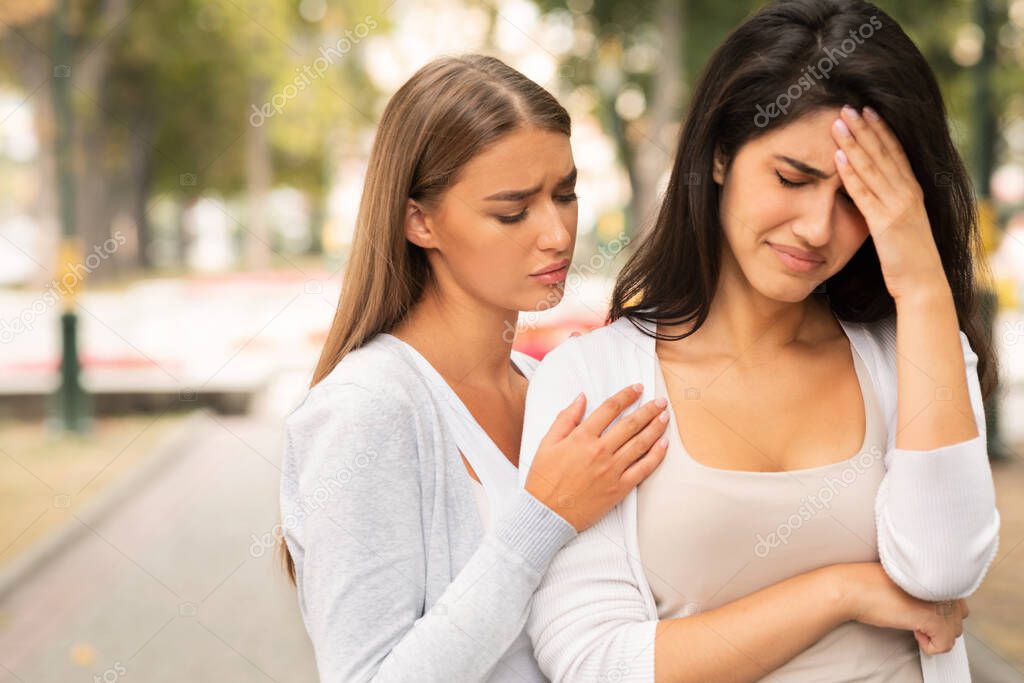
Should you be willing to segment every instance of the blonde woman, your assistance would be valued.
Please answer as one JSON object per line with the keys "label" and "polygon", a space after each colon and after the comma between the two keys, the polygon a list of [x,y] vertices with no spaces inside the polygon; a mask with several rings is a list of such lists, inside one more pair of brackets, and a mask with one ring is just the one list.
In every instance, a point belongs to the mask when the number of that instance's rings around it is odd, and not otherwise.
{"label": "blonde woman", "polygon": [[694,90],[660,215],[617,278],[608,326],[565,342],[545,357],[529,387],[520,474],[527,479],[533,451],[560,403],[581,390],[595,402],[626,382],[643,382],[647,396],[670,399],[669,452],[658,469],[610,513],[559,551],[536,593],[528,624],[542,670],[554,681],[717,682],[962,682],[971,680],[962,635],[967,596],[977,589],[997,552],[1000,521],[986,449],[983,397],[993,389],[994,363],[975,309],[977,224],[969,182],[949,133],[941,94],[926,60],[894,20],[876,6],[856,0],[785,0],[769,4],[738,27],[713,54]]}
{"label": "blonde woman", "polygon": [[382,117],[371,156],[351,254],[337,311],[309,391],[287,418],[281,497],[285,550],[323,681],[543,681],[523,628],[530,597],[556,550],[600,517],[653,470],[665,453],[666,400],[646,402],[626,420],[612,421],[637,400],[640,387],[625,385],[583,422],[584,397],[571,398],[553,418],[523,489],[516,482],[526,387],[537,361],[513,350],[504,330],[515,327],[518,311],[547,307],[560,300],[575,241],[577,213],[569,115],[547,91],[493,57],[442,58],[423,67],[393,96]]}

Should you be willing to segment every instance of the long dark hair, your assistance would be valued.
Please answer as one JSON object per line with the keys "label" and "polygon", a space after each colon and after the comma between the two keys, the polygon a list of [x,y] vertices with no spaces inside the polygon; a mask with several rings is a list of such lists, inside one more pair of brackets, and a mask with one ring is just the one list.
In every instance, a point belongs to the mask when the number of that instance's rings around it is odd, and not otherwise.
{"label": "long dark hair", "polygon": [[[407,240],[403,231],[407,200],[412,198],[427,206],[435,206],[458,179],[459,172],[473,157],[525,124],[570,136],[570,115],[551,93],[512,67],[491,56],[470,54],[437,58],[419,69],[389,100],[381,119],[371,151],[350,253],[335,314],[311,382],[312,388],[331,372],[346,354],[399,323],[421,296],[432,275],[425,251]],[[290,580],[295,583],[295,565],[283,537],[278,544],[283,566]]]}
{"label": "long dark hair", "polygon": [[[655,333],[656,339],[679,340],[695,332],[705,322],[718,281],[723,238],[719,212],[719,188],[710,175],[716,147],[725,155],[727,173],[741,146],[767,132],[825,108],[871,105],[890,126],[901,143],[924,194],[926,210],[955,303],[959,323],[977,356],[982,394],[987,397],[998,383],[990,335],[979,317],[974,268],[984,269],[976,210],[971,182],[949,133],[944,103],[934,74],[918,48],[891,17],[871,3],[860,0],[779,0],[761,9],[733,31],[711,56],[693,92],[664,200],[655,221],[620,272],[613,291],[609,321],[625,316],[650,323],[694,323],[678,337]],[[875,322],[895,313],[895,303],[886,288],[873,240],[869,237],[844,268],[826,281],[827,297],[835,317],[850,322]]]}

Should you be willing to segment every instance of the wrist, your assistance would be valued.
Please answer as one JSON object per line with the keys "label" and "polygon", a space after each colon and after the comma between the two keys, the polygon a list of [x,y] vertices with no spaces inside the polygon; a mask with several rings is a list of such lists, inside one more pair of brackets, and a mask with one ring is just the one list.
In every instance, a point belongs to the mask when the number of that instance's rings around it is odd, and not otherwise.
{"label": "wrist", "polygon": [[851,590],[851,585],[849,567],[843,563],[822,568],[823,593],[827,602],[832,608],[840,624],[856,620],[859,613],[857,605],[857,596],[856,591]]}
{"label": "wrist", "polygon": [[943,278],[938,278],[917,285],[894,297],[897,312],[921,308],[930,308],[953,303],[952,291],[947,280]]}

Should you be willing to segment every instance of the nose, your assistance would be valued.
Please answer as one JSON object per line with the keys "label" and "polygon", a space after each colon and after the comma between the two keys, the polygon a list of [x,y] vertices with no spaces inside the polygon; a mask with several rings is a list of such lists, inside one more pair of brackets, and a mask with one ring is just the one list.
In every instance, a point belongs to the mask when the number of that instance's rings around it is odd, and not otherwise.
{"label": "nose", "polygon": [[836,217],[836,205],[838,197],[834,190],[823,188],[820,192],[810,198],[808,202],[802,209],[800,219],[794,223],[793,232],[811,247],[820,247],[826,245],[832,239]]}
{"label": "nose", "polygon": [[569,218],[553,204],[538,240],[538,247],[543,250],[550,250],[562,252],[570,249],[576,231],[575,218]]}

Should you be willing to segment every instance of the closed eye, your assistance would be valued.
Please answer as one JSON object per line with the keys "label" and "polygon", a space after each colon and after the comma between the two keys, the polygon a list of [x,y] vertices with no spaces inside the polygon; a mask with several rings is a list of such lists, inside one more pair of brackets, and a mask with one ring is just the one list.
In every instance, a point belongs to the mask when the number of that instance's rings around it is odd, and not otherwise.
{"label": "closed eye", "polygon": [[796,187],[803,186],[809,183],[799,183],[791,181],[782,176],[778,171],[774,171],[779,180],[782,185],[786,187]]}
{"label": "closed eye", "polygon": [[[529,210],[525,208],[520,212],[513,215],[500,215],[494,216],[498,221],[505,224],[513,224],[525,220]],[[554,195],[555,201],[565,204],[570,204],[578,200],[578,195],[573,191],[569,193]]]}
{"label": "closed eye", "polygon": [[516,215],[497,215],[496,218],[500,223],[510,224],[519,222],[525,219],[527,213],[527,209],[524,209]]}
{"label": "closed eye", "polygon": [[[810,184],[806,182],[801,183],[788,180],[784,177],[776,170],[775,173],[781,185],[785,187],[794,188]],[[853,202],[852,198],[847,194],[845,190],[843,190],[838,193],[848,201]]]}

